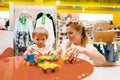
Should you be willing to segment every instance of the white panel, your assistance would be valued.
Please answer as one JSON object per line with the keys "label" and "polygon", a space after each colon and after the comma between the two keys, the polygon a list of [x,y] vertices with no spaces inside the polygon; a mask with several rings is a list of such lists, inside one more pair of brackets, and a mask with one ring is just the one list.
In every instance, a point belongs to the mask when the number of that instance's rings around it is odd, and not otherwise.
{"label": "white panel", "polygon": [[9,47],[13,48],[13,32],[11,31],[6,31],[0,30],[0,54],[3,53],[4,50]]}

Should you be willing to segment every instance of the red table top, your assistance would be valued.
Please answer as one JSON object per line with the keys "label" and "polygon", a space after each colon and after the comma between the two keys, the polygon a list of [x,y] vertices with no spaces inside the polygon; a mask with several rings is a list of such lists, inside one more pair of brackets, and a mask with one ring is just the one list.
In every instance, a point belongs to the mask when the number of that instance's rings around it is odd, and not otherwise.
{"label": "red table top", "polygon": [[49,74],[43,72],[43,70],[40,70],[42,69],[36,66],[27,66],[23,64],[22,65],[22,61],[24,57],[20,56],[16,56],[18,57],[12,57],[1,59],[0,60],[0,80],[80,80],[88,76],[93,72],[94,68],[92,64],[84,60],[80,59],[77,63],[71,64],[65,64],[60,68],[59,68],[58,72],[54,72]]}

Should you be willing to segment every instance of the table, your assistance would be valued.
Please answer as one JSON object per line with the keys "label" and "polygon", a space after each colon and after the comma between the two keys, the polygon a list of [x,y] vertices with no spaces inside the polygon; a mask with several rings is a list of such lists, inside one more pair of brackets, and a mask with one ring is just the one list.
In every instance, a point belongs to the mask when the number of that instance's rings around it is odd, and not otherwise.
{"label": "table", "polygon": [[40,67],[32,66],[27,66],[23,64],[22,65],[22,60],[25,58],[22,56],[18,56],[14,57],[10,57],[2,59],[0,59],[0,79],[3,80],[80,80],[84,78],[89,76],[94,70],[94,68],[92,64],[84,60],[80,59],[77,63],[71,64],[65,64],[60,68],[59,68],[58,72],[54,72],[49,74],[45,73],[44,72]]}

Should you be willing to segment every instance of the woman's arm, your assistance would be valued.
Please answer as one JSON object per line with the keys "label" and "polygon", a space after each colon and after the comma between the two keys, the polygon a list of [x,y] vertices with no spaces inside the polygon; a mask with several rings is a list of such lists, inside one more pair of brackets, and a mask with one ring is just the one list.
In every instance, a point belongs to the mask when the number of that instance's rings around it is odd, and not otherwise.
{"label": "woman's arm", "polygon": [[94,60],[95,62],[100,63],[105,63],[106,61],[105,57],[100,53],[99,54],[98,50],[95,48],[87,50],[86,48],[78,46],[73,46],[75,47],[72,47],[66,50],[68,51],[65,51],[69,54],[76,54],[74,55],[79,54],[84,54],[88,56]]}
{"label": "woman's arm", "polygon": [[84,50],[84,54],[92,58],[95,62],[100,63],[105,63],[106,61],[105,57],[100,53],[99,53],[97,49],[93,49],[89,50]]}

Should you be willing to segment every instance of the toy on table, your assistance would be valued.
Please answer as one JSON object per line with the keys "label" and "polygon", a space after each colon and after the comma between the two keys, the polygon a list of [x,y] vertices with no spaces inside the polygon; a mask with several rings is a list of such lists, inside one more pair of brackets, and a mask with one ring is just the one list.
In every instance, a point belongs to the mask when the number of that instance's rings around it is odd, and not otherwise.
{"label": "toy on table", "polygon": [[77,58],[78,54],[73,54],[73,53],[69,55],[68,56],[67,52],[63,58],[64,63],[72,63],[70,64],[76,63],[78,59]]}
{"label": "toy on table", "polygon": [[28,55],[24,58],[23,63],[23,64],[30,65],[35,65],[35,63],[34,54],[30,53],[32,54],[26,54]]}
{"label": "toy on table", "polygon": [[[72,54],[68,55],[66,52],[65,56],[60,60],[54,53],[52,53],[48,55],[42,55],[38,56],[37,60],[36,61],[34,56],[36,55],[32,54],[27,54],[27,55],[23,62],[24,64],[32,66],[30,65],[36,65],[40,67],[44,72],[49,73],[58,71],[59,68],[65,63],[65,64],[68,63],[72,64],[77,62],[77,58],[78,54]],[[57,64],[54,62],[59,62]]]}
{"label": "toy on table", "polygon": [[53,72],[57,72],[59,68],[59,65],[54,63],[46,62],[42,62],[40,63],[39,61],[38,66],[41,67],[44,72],[49,73]]}
{"label": "toy on table", "polygon": [[48,61],[52,61],[55,60],[53,61],[57,60],[57,56],[56,55],[52,53],[53,54],[48,55],[44,56],[46,55],[43,55],[39,57],[38,58],[36,61],[34,57],[36,56],[33,54],[26,54],[28,55],[24,58],[23,63],[24,64],[32,66],[30,65],[36,65],[40,67],[44,72],[49,73],[58,71],[58,70],[60,66],[57,64],[52,62],[48,62]]}
{"label": "toy on table", "polygon": [[51,62],[47,62],[50,61],[54,61],[58,60],[57,56],[56,55],[52,53],[53,54],[47,55],[43,55],[39,57],[38,56],[37,62],[36,62],[38,66],[42,68],[44,72],[49,73],[58,71],[58,70],[60,66],[58,64]]}
{"label": "toy on table", "polygon": [[49,54],[51,55],[43,55],[39,57],[38,56],[38,61],[39,59],[42,60],[54,61],[58,60],[58,57],[53,53]]}

